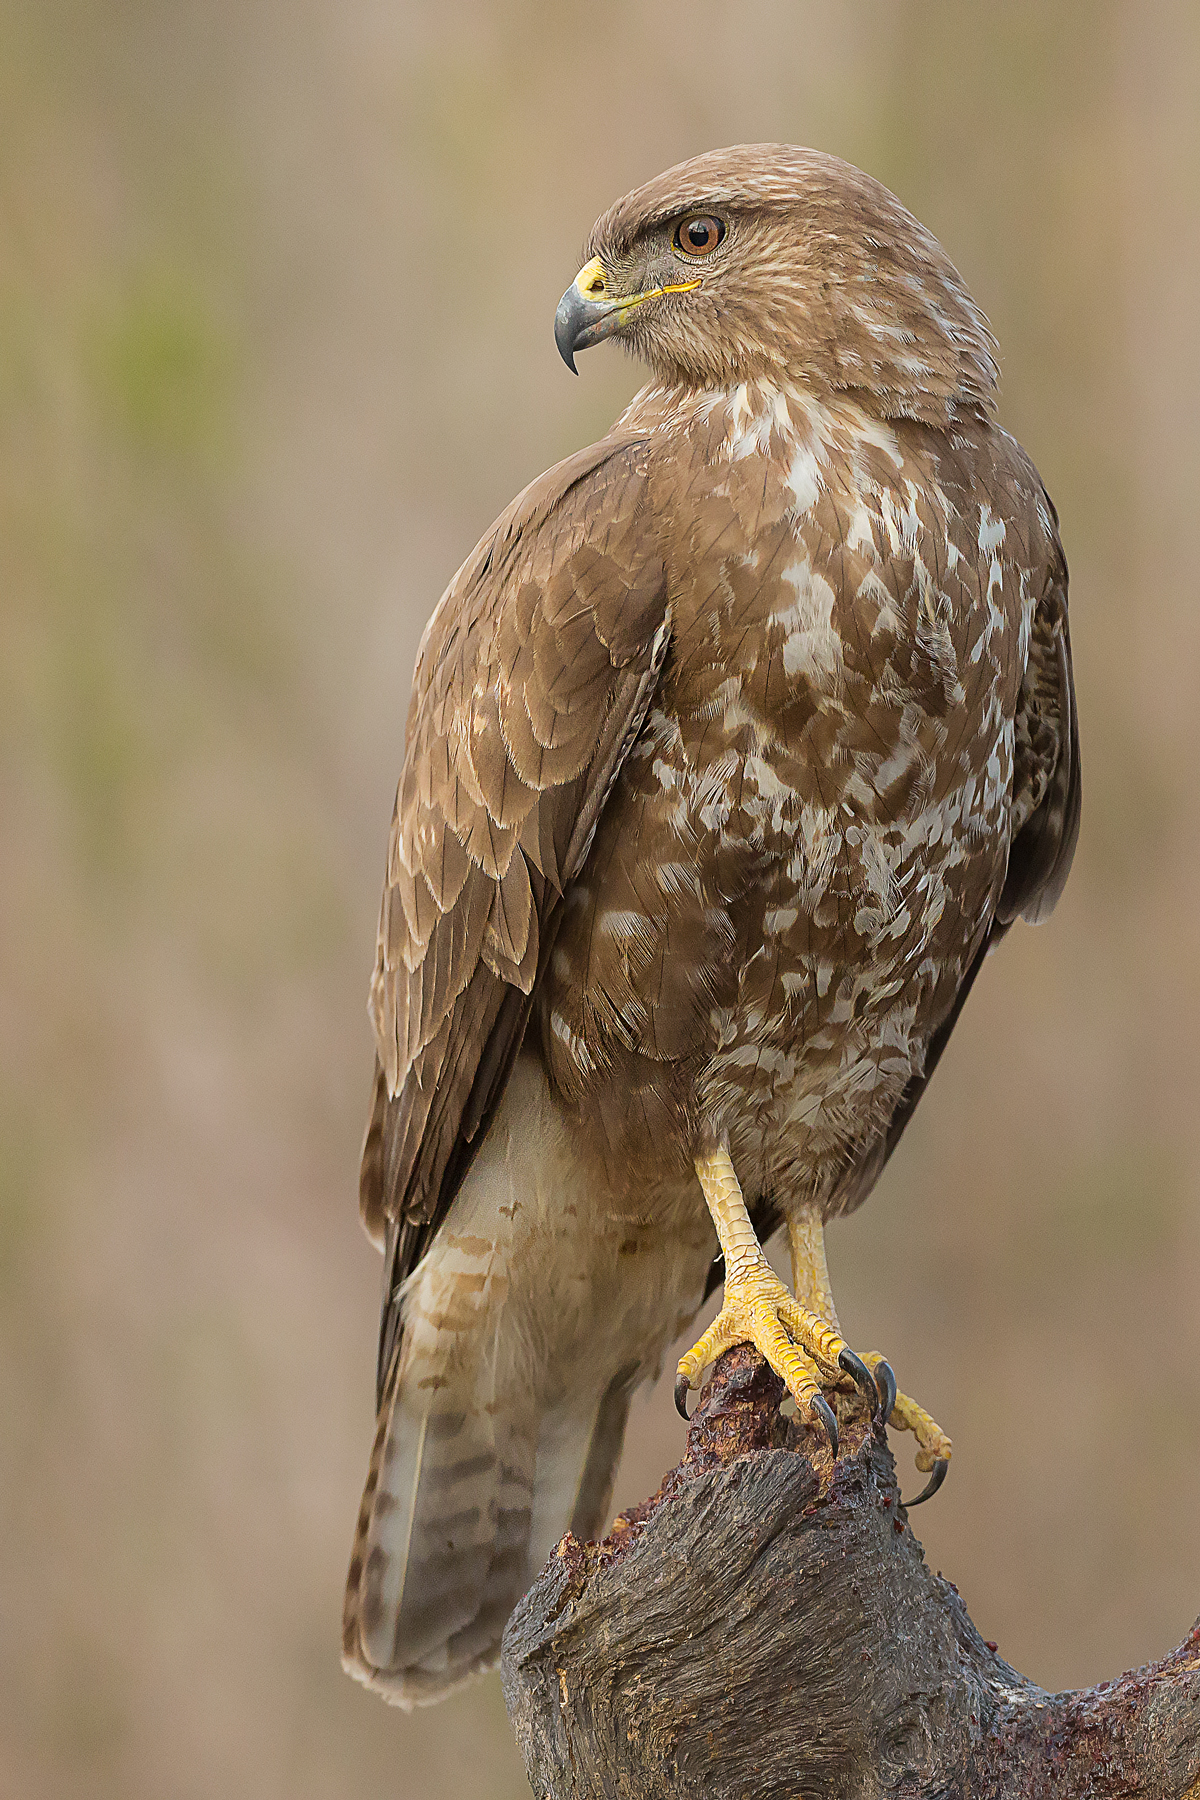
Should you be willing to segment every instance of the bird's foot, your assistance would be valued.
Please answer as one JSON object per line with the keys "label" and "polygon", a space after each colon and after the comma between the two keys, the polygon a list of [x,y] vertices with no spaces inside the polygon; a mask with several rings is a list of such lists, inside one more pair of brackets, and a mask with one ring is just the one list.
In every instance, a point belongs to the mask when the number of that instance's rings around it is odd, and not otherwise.
{"label": "bird's foot", "polygon": [[916,1468],[930,1477],[920,1494],[904,1505],[911,1507],[931,1498],[941,1486],[947,1473],[952,1452],[952,1441],[926,1410],[908,1396],[895,1390],[894,1376],[884,1357],[879,1352],[867,1352],[861,1360],[874,1372],[882,1393],[889,1382],[893,1397],[890,1409],[885,1398],[885,1421],[897,1429],[912,1432],[917,1440]]}
{"label": "bird's foot", "polygon": [[877,1378],[827,1321],[798,1304],[760,1252],[735,1269],[727,1269],[724,1303],[716,1319],[678,1365],[675,1387],[676,1406],[686,1419],[686,1392],[698,1386],[704,1370],[726,1350],[739,1343],[752,1342],[787,1387],[802,1421],[823,1428],[835,1458],[838,1450],[837,1418],[822,1389],[835,1390],[854,1382],[867,1398],[874,1414],[887,1395],[886,1377]]}

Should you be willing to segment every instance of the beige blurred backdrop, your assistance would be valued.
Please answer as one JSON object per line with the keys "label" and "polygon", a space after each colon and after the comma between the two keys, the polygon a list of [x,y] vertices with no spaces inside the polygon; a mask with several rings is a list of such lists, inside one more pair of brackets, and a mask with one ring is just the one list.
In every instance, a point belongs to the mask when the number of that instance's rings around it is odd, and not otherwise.
{"label": "beige blurred backdrop", "polygon": [[[973,5],[785,0],[423,5],[403,0],[0,0],[0,1795],[505,1798],[527,1792],[494,1677],[438,1709],[406,1718],[351,1684],[338,1666],[341,1586],[371,1433],[379,1261],[357,1225],[356,1168],[373,1057],[364,1000],[416,638],[443,585],[492,518],[527,479],[604,430],[639,378],[611,346],[564,372],[551,319],[594,215],[622,191],[692,152],[745,139],[818,144],[871,169],[938,233],[994,323],[1004,354],[1003,420],[1030,448],[1058,505],[1069,558],[1085,777],[1084,823],[1074,875],[1049,926],[1017,929],[985,973],[901,1152],[865,1210],[830,1233],[835,1289],[852,1341],[881,1349],[955,1437],[953,1475],[913,1525],[1006,1657],[1049,1687],[1089,1682],[1167,1650],[1200,1612],[1200,1155],[1196,1125],[1200,997],[1200,578],[1200,14],[1193,3]],[[637,1406],[616,1498],[641,1498],[680,1449],[682,1432],[663,1389]]]}

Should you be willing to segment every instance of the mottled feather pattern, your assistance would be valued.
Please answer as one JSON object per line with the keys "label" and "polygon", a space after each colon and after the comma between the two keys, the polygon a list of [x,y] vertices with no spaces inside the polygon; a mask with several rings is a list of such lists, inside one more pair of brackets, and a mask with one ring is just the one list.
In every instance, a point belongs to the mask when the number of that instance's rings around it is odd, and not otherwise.
{"label": "mottled feather pattern", "polygon": [[[364,1222],[385,1249],[376,1439],[346,1595],[346,1667],[403,1705],[437,1696],[495,1660],[506,1612],[561,1529],[600,1526],[632,1387],[651,1376],[714,1282],[715,1239],[694,1170],[698,1149],[725,1141],[760,1236],[802,1205],[832,1217],[862,1203],[912,1115],[986,954],[1017,917],[1044,918],[1064,886],[1079,826],[1080,774],[1063,557],[1053,508],[1029,458],[995,423],[995,348],[984,319],[936,241],[877,182],[818,152],[758,145],[694,159],[628,196],[598,222],[589,245],[618,293],[653,289],[620,334],[655,373],[605,439],[541,477],[499,518],[449,586],[421,640],[370,989],[379,1057],[359,1189]],[[728,241],[697,287],[668,297],[673,220],[687,209],[722,212]]]}
{"label": "mottled feather pattern", "polygon": [[752,1201],[803,1178],[810,1195],[837,1211],[867,1148],[880,1138],[990,925],[1006,873],[1010,830],[1023,828],[1059,761],[1058,681],[1027,683],[1037,727],[1020,726],[1020,812],[1011,815],[1023,676],[1019,649],[1061,628],[1060,557],[1040,518],[1041,483],[1013,442],[981,420],[952,439],[911,422],[883,426],[851,398],[819,404],[803,392],[751,385],[685,406],[649,390],[621,426],[670,440],[672,478],[689,471],[687,532],[668,552],[673,621],[671,654],[654,707],[623,770],[588,863],[574,885],[537,1004],[547,1065],[608,1169],[647,1168],[666,1160],[685,1170],[701,1120],[740,1146],[742,1183]]}
{"label": "mottled feather pattern", "polygon": [[[661,660],[667,608],[662,564],[646,502],[645,445],[628,436],[572,459],[526,491],[480,545],[440,603],[421,646],[406,737],[406,763],[394,813],[371,999],[384,1080],[395,1105],[386,1129],[404,1140],[410,1163],[399,1202],[415,1218],[431,1216],[487,1036],[500,1014],[505,984],[531,990],[547,923],[591,835],[579,832],[581,814],[595,815],[648,701],[648,686]],[[615,522],[599,544],[591,540],[591,519],[610,512]],[[449,1133],[426,1130],[440,1089],[437,1115],[450,1108]],[[371,1191],[365,1195],[364,1217],[377,1234],[382,1221]]]}

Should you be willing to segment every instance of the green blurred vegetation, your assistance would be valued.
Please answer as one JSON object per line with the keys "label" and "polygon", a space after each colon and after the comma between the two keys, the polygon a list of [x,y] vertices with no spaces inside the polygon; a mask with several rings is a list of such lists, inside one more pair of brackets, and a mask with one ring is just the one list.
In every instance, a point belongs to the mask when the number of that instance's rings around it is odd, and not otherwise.
{"label": "green blurred vegetation", "polygon": [[[992,318],[1002,345],[1004,421],[1032,451],[1059,506],[1068,553],[1084,749],[1085,822],[1075,874],[1049,928],[1014,932],[986,973],[883,1188],[830,1242],[842,1315],[855,1339],[880,1346],[956,1437],[955,1476],[922,1521],[927,1547],[1009,1658],[1049,1685],[1095,1679],[1166,1649],[1200,1607],[1194,1492],[1200,1468],[1200,1173],[1193,1130],[1200,937],[1197,927],[1200,604],[1189,526],[1199,485],[1200,17],[1189,4],[1010,4],[994,8],[666,0],[596,16],[533,4],[316,8],[197,0],[0,0],[0,1792],[32,1797],[524,1793],[494,1679],[429,1714],[394,1715],[337,1668],[341,1579],[369,1445],[377,1264],[355,1220],[356,1166],[372,1049],[362,1011],[411,662],[424,618],[479,532],[528,478],[606,427],[639,379],[618,355],[599,351],[571,384],[554,354],[550,320],[595,213],[632,184],[709,145],[774,137],[819,144],[872,168],[939,234]],[[640,1499],[677,1452],[680,1431],[665,1391],[639,1402],[616,1502]]]}
{"label": "green blurred vegetation", "polygon": [[231,344],[219,328],[203,290],[179,270],[138,271],[128,287],[94,324],[88,354],[101,421],[124,429],[133,448],[148,458],[176,458],[188,466],[213,455],[221,439],[228,437],[229,409],[235,374]]}

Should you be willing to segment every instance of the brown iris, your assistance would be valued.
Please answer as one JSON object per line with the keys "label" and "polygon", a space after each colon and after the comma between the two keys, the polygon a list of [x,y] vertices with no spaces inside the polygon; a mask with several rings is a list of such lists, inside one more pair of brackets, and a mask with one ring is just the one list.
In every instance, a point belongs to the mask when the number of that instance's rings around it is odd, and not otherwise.
{"label": "brown iris", "polygon": [[675,246],[687,256],[703,256],[716,249],[724,237],[726,228],[721,220],[711,215],[697,215],[683,220],[677,228],[675,235]]}

